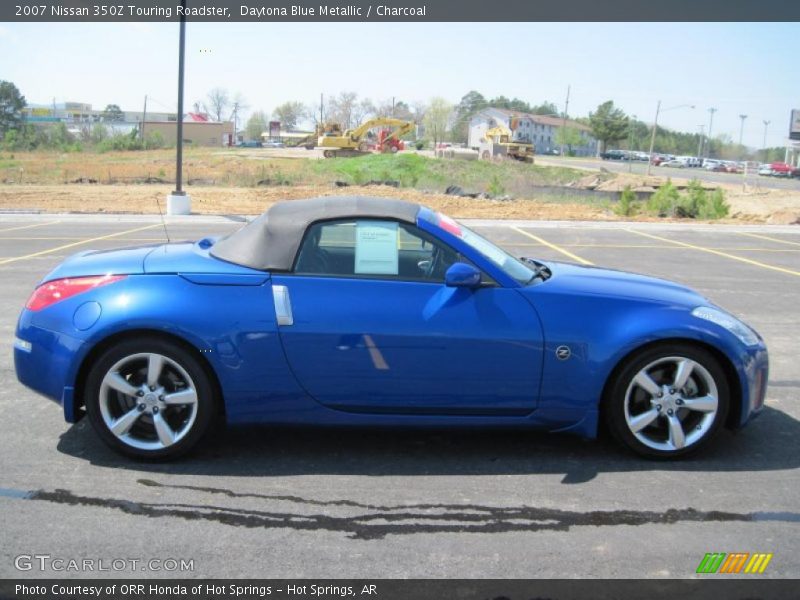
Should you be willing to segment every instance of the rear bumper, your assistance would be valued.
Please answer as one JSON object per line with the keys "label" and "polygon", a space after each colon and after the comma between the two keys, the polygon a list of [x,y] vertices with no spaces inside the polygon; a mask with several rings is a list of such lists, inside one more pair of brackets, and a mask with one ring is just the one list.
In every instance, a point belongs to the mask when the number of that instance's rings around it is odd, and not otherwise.
{"label": "rear bumper", "polygon": [[52,331],[31,325],[24,311],[18,324],[14,346],[14,361],[17,376],[20,382],[34,391],[54,401],[63,407],[65,419],[69,422],[76,422],[80,417],[74,399],[74,390],[76,357],[81,353],[83,341],[62,333]]}

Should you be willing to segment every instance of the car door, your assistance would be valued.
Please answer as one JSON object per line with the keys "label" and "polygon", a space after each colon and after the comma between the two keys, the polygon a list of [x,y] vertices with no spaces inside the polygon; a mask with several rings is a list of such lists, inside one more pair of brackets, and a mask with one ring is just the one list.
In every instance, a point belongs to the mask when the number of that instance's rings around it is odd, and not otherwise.
{"label": "car door", "polygon": [[308,229],[292,274],[272,274],[280,335],[290,367],[305,390],[321,404],[347,411],[417,414],[525,414],[535,409],[541,376],[543,338],[538,316],[517,290],[488,282],[479,289],[447,287],[443,280],[447,266],[461,259],[455,251],[412,225],[389,221],[351,220],[317,223]]}

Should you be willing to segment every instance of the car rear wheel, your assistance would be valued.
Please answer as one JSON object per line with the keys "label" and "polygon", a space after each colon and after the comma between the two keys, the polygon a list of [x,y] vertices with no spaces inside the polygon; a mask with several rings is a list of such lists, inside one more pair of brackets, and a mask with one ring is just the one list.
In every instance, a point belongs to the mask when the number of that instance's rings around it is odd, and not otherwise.
{"label": "car rear wheel", "polygon": [[181,346],[156,338],[129,341],[110,347],[96,360],[88,375],[85,391],[85,402],[90,422],[102,440],[113,449],[133,458],[158,459],[173,458],[185,453],[199,441],[209,428],[214,412],[215,403],[214,390],[205,371],[193,355]]}
{"label": "car rear wheel", "polygon": [[630,449],[645,457],[667,459],[685,457],[698,451],[715,436],[726,419],[729,407],[729,388],[724,371],[715,357],[706,350],[688,345],[676,344],[654,347],[628,360],[619,371],[609,387],[605,408],[605,417],[612,435]]}

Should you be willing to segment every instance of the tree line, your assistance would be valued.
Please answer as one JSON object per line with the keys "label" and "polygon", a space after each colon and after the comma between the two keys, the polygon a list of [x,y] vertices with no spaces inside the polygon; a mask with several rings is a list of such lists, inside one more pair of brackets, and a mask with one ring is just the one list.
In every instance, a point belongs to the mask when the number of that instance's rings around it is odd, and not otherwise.
{"label": "tree line", "polygon": [[[540,115],[566,117],[556,104],[549,101],[534,104],[516,97],[497,96],[488,98],[476,90],[469,90],[456,105],[441,97],[434,97],[426,101],[408,101],[396,98],[375,101],[350,90],[322,96],[319,102],[285,101],[270,112],[255,108],[244,121],[249,106],[242,95],[218,86],[193,103],[193,110],[217,121],[229,121],[249,139],[260,139],[272,120],[280,122],[283,131],[312,130],[322,123],[338,123],[343,129],[354,128],[367,119],[377,117],[392,117],[417,123],[423,133],[423,141],[434,145],[440,142],[467,143],[470,122],[475,115],[489,107]],[[5,149],[54,148],[64,150],[80,150],[85,145],[101,150],[123,150],[161,147],[164,143],[158,131],[147,134],[143,140],[136,130],[126,134],[114,133],[113,124],[124,120],[124,114],[117,104],[108,104],[102,113],[102,122],[83,126],[78,135],[71,133],[63,122],[47,128],[38,128],[24,121],[25,98],[12,82],[0,80],[0,138]],[[728,134],[720,134],[709,140],[699,133],[688,133],[657,127],[654,152],[679,155],[702,155],[724,159],[782,160],[785,150],[781,147],[754,150],[735,144]],[[652,126],[627,114],[608,99],[587,116],[570,119],[589,127],[594,138],[600,142],[601,151],[613,146],[622,149],[644,151],[649,149]],[[580,131],[568,125],[557,130],[555,143],[569,149],[581,143]]]}

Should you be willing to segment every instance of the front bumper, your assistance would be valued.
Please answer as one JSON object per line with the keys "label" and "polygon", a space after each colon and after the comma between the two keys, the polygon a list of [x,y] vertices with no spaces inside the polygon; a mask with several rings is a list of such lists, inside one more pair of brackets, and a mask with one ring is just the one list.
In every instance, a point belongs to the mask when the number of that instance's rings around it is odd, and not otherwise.
{"label": "front bumper", "polygon": [[74,397],[75,374],[74,369],[83,348],[83,341],[62,333],[49,330],[31,325],[24,312],[17,327],[14,348],[14,360],[17,377],[21,383],[38,393],[58,403],[63,408],[65,419],[69,422],[76,422],[81,416],[75,404]]}
{"label": "front bumper", "polygon": [[745,352],[738,368],[742,395],[742,407],[740,419],[736,425],[740,427],[756,416],[763,410],[764,406],[767,388],[769,371],[769,362],[767,348],[762,344]]}

